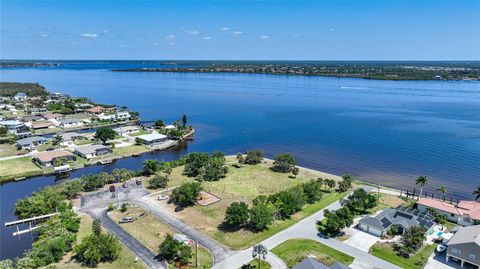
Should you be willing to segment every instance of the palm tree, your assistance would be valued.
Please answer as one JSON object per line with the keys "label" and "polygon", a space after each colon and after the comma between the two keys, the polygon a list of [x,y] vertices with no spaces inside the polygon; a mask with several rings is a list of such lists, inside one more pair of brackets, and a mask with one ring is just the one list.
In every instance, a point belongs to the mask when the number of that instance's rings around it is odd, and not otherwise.
{"label": "palm tree", "polygon": [[440,185],[442,186],[439,186],[436,190],[441,193],[444,194],[447,192],[447,191],[444,185]]}
{"label": "palm tree", "polygon": [[416,185],[420,185],[421,189],[420,187],[420,192],[419,197],[423,196],[422,195],[423,189],[424,186],[428,185],[428,180],[426,176],[420,176],[416,181]]}
{"label": "palm tree", "polygon": [[258,260],[258,269],[260,269],[260,262],[261,260],[265,260],[266,256],[268,252],[268,251],[264,245],[260,244],[253,247],[252,256],[255,260],[256,257]]}
{"label": "palm tree", "polygon": [[475,195],[475,200],[476,200],[480,199],[480,186],[478,186],[476,190],[474,190],[472,194]]}

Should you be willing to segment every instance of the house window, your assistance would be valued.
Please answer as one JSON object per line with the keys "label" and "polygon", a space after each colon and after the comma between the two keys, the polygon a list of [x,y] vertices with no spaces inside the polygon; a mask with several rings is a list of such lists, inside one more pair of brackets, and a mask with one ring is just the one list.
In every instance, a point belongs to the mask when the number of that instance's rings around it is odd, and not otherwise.
{"label": "house window", "polygon": [[469,259],[474,261],[476,257],[475,258],[475,254],[470,253],[469,255]]}
{"label": "house window", "polygon": [[456,248],[452,248],[451,252],[454,254],[461,255],[461,250]]}
{"label": "house window", "polygon": [[452,213],[450,214],[452,218],[453,217],[456,216]]}

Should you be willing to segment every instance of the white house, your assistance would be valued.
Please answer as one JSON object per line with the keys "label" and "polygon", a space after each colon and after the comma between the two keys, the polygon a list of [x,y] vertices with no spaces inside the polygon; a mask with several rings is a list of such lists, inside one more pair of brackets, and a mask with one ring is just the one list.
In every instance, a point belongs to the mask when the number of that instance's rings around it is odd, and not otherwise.
{"label": "white house", "polygon": [[110,114],[100,113],[102,114],[98,114],[97,117],[101,120],[115,120],[116,118],[116,114]]}
{"label": "white house", "polygon": [[143,144],[151,146],[154,146],[160,144],[164,142],[168,139],[166,135],[156,133],[152,133],[152,134],[141,135],[137,137],[137,138],[141,140]]}
{"label": "white house", "polygon": [[22,92],[18,92],[13,98],[14,100],[18,102],[22,102],[26,100],[27,99],[27,95],[26,94]]}
{"label": "white house", "polygon": [[26,137],[30,135],[30,133],[29,129],[24,123],[17,120],[8,120],[4,121],[0,121],[0,126],[3,126],[7,128],[9,133],[15,134],[21,138]]}
{"label": "white house", "polygon": [[58,119],[57,121],[59,122],[59,126],[63,128],[71,128],[80,127],[84,126],[84,122],[82,120],[76,119],[70,119],[66,118],[64,119]]}
{"label": "white house", "polygon": [[131,116],[129,112],[127,111],[120,111],[116,112],[116,116],[115,114],[117,120],[126,120],[130,119]]}
{"label": "white house", "polygon": [[111,148],[103,145],[90,145],[88,146],[80,147],[75,150],[75,154],[76,154],[86,159],[90,159],[98,156],[102,156],[113,152]]}

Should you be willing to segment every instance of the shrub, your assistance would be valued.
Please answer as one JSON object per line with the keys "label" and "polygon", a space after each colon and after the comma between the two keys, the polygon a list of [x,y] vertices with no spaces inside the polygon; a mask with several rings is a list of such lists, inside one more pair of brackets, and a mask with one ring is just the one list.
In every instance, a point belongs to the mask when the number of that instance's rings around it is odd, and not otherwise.
{"label": "shrub", "polygon": [[246,152],[246,156],[243,162],[246,164],[255,165],[261,163],[263,160],[263,156],[264,158],[263,152],[258,150],[251,150]]}
{"label": "shrub", "polygon": [[161,188],[165,188],[167,185],[169,180],[167,177],[163,176],[156,175],[158,176],[155,176],[151,179],[149,181],[149,188],[156,189]]}
{"label": "shrub", "polygon": [[127,204],[126,203],[122,203],[120,210],[122,212],[126,212],[127,210]]}
{"label": "shrub", "polygon": [[225,222],[230,225],[237,228],[238,227],[243,225],[247,223],[249,218],[249,213],[248,206],[246,203],[242,202],[232,202],[226,211]]}
{"label": "shrub", "polygon": [[281,154],[276,155],[275,160],[273,164],[272,170],[276,172],[287,173],[291,172],[296,165],[297,163],[295,159],[292,155],[285,153]]}
{"label": "shrub", "polygon": [[197,199],[202,188],[201,184],[197,182],[191,182],[189,183],[185,183],[183,184],[179,187],[173,190],[171,196],[170,201],[177,205],[187,207],[185,206],[190,206],[194,205],[197,200]]}
{"label": "shrub", "polygon": [[268,228],[268,226],[272,224],[273,220],[273,210],[267,204],[261,203],[263,204],[258,204],[253,206],[250,210],[250,224],[253,229],[257,231],[262,231]]}

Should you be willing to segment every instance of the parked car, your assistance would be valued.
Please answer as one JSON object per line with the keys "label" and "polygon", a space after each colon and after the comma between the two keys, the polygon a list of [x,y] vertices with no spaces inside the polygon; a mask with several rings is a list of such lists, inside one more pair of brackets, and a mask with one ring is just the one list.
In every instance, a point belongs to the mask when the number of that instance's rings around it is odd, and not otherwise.
{"label": "parked car", "polygon": [[164,200],[170,199],[169,198],[169,196],[167,195],[162,194],[158,196],[158,200],[161,200],[159,201]]}
{"label": "parked car", "polygon": [[182,211],[184,208],[182,206],[178,206],[176,207],[175,207],[174,211],[177,212]]}
{"label": "parked car", "polygon": [[187,236],[183,234],[175,234],[174,233],[173,238],[176,240],[187,245],[189,245],[193,243],[194,241],[192,240]]}
{"label": "parked car", "polygon": [[127,188],[128,186],[128,185],[125,181],[122,185],[123,188]]}
{"label": "parked car", "polygon": [[115,186],[113,185],[112,184],[109,188],[110,192],[115,192]]}
{"label": "parked car", "polygon": [[137,185],[142,185],[142,181],[139,179],[137,179],[136,182]]}
{"label": "parked car", "polygon": [[440,253],[446,250],[447,248],[447,246],[442,244],[439,244],[436,249],[437,252]]}
{"label": "parked car", "polygon": [[122,217],[124,218],[120,219],[119,223],[129,223],[134,221],[133,217]]}

